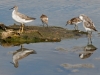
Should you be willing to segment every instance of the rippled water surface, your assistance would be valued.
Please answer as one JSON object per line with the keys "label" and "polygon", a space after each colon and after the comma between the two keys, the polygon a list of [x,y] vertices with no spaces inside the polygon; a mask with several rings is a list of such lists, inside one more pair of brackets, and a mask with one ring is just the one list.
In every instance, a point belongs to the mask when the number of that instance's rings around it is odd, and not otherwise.
{"label": "rippled water surface", "polygon": [[[18,50],[20,53],[21,46],[11,46],[7,44],[1,44],[0,49],[0,75],[81,75],[100,75],[100,50],[100,35],[97,33],[99,33],[100,25],[99,27],[100,19],[100,1],[98,0],[54,0],[10,0],[2,0],[4,1],[0,1],[0,22],[5,23],[3,24],[10,25],[16,23],[12,18],[11,15],[12,11],[10,10],[9,9],[16,5],[20,8],[19,9],[20,12],[33,17],[37,18],[35,21],[27,24],[36,26],[35,25],[39,26],[42,25],[39,16],[40,18],[41,14],[46,14],[49,18],[49,25],[52,26],[59,26],[64,27],[69,29],[73,29],[73,26],[68,25],[70,26],[65,27],[66,21],[81,14],[85,14],[89,16],[93,21],[98,31],[99,32],[93,32],[92,39],[92,47],[93,47],[97,49],[93,49],[87,53],[86,49],[90,46],[86,44],[88,43],[87,38],[71,39],[62,39],[62,41],[60,42],[44,42],[27,44],[23,44],[22,46],[23,52],[26,47],[27,49],[36,51],[37,54],[31,54],[23,58],[18,61],[19,64],[16,69],[16,67],[14,67],[13,60],[13,55],[17,53]],[[79,29],[85,31],[81,23],[80,25],[79,23]],[[82,59],[78,56],[82,55],[83,54],[85,55],[84,59]],[[13,54],[11,53],[16,52]]]}

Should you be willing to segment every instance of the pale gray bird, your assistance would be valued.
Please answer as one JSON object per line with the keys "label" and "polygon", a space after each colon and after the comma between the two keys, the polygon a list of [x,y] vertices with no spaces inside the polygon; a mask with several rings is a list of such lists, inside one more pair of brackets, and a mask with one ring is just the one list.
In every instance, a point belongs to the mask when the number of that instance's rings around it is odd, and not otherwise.
{"label": "pale gray bird", "polygon": [[18,6],[14,6],[14,7],[10,9],[13,9],[12,16],[13,19],[17,22],[21,23],[21,26],[19,31],[21,32],[19,33],[22,33],[24,28],[24,25],[22,24],[34,21],[36,18],[30,17],[19,12],[18,11]]}
{"label": "pale gray bird", "polygon": [[94,24],[91,19],[87,16],[83,14],[82,13],[79,17],[82,21],[83,22],[83,26],[88,33],[88,40],[90,40],[92,44],[91,38],[92,32],[93,31],[97,31],[97,30]]}
{"label": "pale gray bird", "polygon": [[97,31],[97,29],[96,29],[94,24],[91,19],[87,16],[83,14],[82,13],[79,17],[83,22],[83,26],[87,32],[91,32],[92,34],[92,31]]}

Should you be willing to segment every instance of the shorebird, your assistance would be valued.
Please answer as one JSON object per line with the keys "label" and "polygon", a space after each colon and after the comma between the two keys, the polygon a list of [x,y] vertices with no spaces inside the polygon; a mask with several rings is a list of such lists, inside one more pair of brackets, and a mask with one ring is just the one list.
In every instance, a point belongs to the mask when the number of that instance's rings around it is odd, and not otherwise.
{"label": "shorebird", "polygon": [[75,28],[74,26],[75,30],[78,30],[78,24],[82,22],[80,18],[79,17],[75,17],[73,18],[69,20],[68,20],[66,25],[70,24],[71,25],[75,25]]}
{"label": "shorebird", "polygon": [[48,17],[46,15],[42,14],[40,17],[40,18],[42,22],[44,28],[44,24],[46,24],[48,28]]}
{"label": "shorebird", "polygon": [[30,17],[19,12],[18,11],[18,6],[14,6],[14,7],[10,9],[13,9],[12,16],[13,19],[17,22],[21,23],[21,26],[19,31],[20,31],[21,34],[23,32],[24,24],[25,23],[31,22],[37,18]]}
{"label": "shorebird", "polygon": [[91,19],[87,16],[83,14],[82,13],[79,17],[82,21],[83,22],[83,26],[88,33],[90,32],[92,35],[92,31],[97,31],[94,24]]}
{"label": "shorebird", "polygon": [[36,54],[36,51],[34,50],[29,49],[25,48],[23,48],[21,44],[21,47],[21,48],[17,50],[14,52],[13,53],[13,62],[11,62],[14,66],[16,68],[19,66],[18,61],[26,57],[31,54]]}
{"label": "shorebird", "polygon": [[97,31],[94,24],[91,19],[87,16],[83,14],[82,13],[79,17],[82,21],[83,22],[83,26],[87,32],[88,34],[88,41],[89,39],[92,44],[91,38],[92,32],[93,31]]}

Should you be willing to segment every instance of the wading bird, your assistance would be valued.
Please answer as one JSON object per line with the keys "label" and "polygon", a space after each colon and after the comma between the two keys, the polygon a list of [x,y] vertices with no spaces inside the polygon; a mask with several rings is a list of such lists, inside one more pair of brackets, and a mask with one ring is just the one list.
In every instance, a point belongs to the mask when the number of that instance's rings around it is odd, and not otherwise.
{"label": "wading bird", "polygon": [[19,32],[22,33],[24,28],[24,23],[32,22],[32,21],[36,19],[37,18],[30,17],[19,12],[18,11],[18,7],[16,6],[12,7],[14,8],[10,8],[13,9],[12,16],[13,19],[17,22],[21,23],[21,26]]}
{"label": "wading bird", "polygon": [[45,24],[46,24],[48,28],[48,17],[45,15],[43,14],[40,16],[41,22],[42,20],[43,28]]}
{"label": "wading bird", "polygon": [[82,13],[79,17],[82,21],[83,22],[83,26],[87,32],[88,34],[88,40],[90,40],[92,44],[91,38],[92,32],[93,31],[97,31],[97,29],[96,29],[94,24],[91,19],[87,16],[83,14]]}
{"label": "wading bird", "polygon": [[75,17],[67,21],[66,25],[69,25],[67,24],[71,25],[75,25],[75,28],[74,26],[75,30],[78,30],[78,24],[82,22],[80,18],[79,17]]}

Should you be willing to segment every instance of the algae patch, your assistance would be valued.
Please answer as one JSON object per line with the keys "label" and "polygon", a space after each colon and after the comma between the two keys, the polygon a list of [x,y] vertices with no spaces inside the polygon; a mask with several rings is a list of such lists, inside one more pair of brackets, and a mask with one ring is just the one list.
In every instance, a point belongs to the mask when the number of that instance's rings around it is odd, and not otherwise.
{"label": "algae patch", "polygon": [[[82,31],[70,30],[65,29],[65,28],[53,26],[46,28],[48,27],[33,26],[25,26],[24,28],[24,32],[21,34],[18,33],[18,34],[15,33],[17,33],[17,32],[20,26],[18,25],[11,25],[6,28],[8,29],[12,29],[13,30],[13,34],[12,34],[7,37],[6,35],[6,38],[2,39],[2,35],[1,38],[0,36],[1,40],[5,40],[7,42],[16,42],[23,43],[21,42],[26,43],[41,42],[60,42],[62,38],[63,39],[64,38],[69,39],[77,37],[78,38],[82,37],[87,35],[87,33]],[[0,34],[5,31],[0,31],[1,33]],[[18,35],[16,37],[15,34]],[[7,32],[6,30],[5,34]]]}

